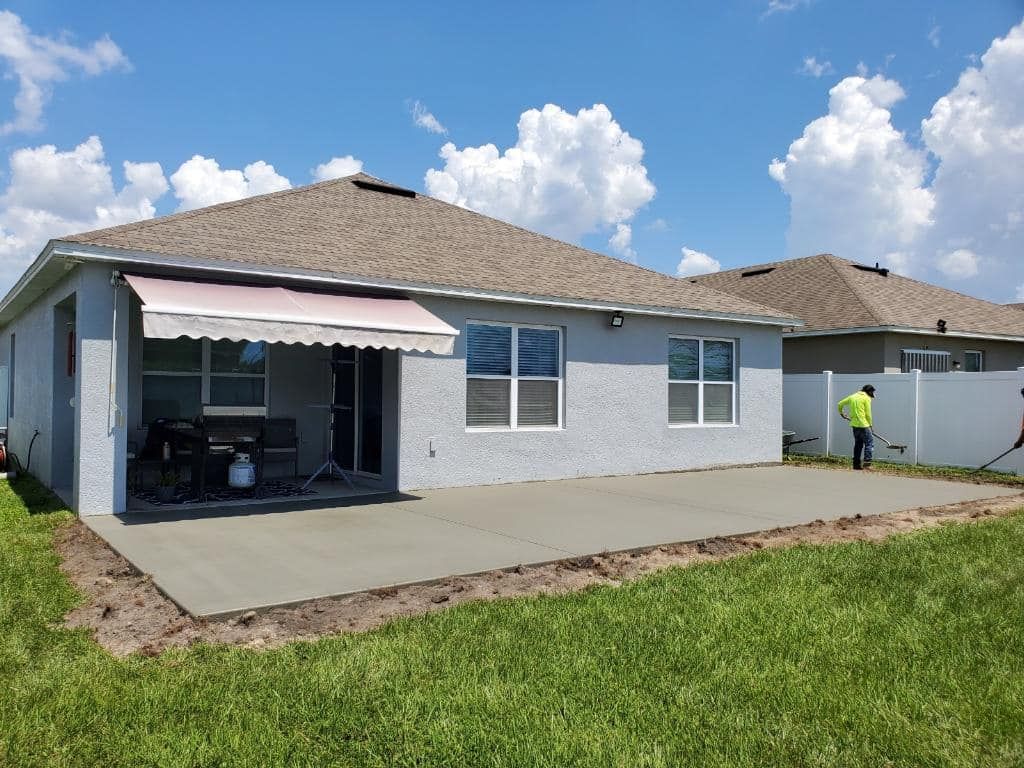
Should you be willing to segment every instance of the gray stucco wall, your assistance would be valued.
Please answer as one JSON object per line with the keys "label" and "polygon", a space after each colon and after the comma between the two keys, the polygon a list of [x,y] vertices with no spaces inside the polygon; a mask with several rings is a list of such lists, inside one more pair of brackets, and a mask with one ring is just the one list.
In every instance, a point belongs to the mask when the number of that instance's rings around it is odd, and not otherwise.
{"label": "gray stucco wall", "polygon": [[951,359],[964,363],[964,352],[968,350],[980,351],[984,352],[984,370],[989,371],[1006,371],[1015,370],[1024,364],[1024,344],[1020,343],[977,339],[968,339],[946,336],[927,336],[908,334],[884,334],[885,343],[884,364],[884,372],[901,372],[901,350],[906,349],[925,349],[951,352]]}
{"label": "gray stucco wall", "polygon": [[[675,470],[781,460],[782,387],[780,330],[772,327],[627,315],[623,328],[611,329],[608,313],[571,310],[421,296],[416,300],[461,332],[451,358],[422,353],[403,353],[401,369],[401,432],[399,486],[401,490]],[[565,429],[554,431],[467,432],[465,425],[465,326],[470,319],[562,326],[565,334]],[[738,424],[734,426],[668,427],[668,386],[667,355],[669,334],[724,337],[738,340]],[[436,448],[434,457],[428,451],[432,437]]]}
{"label": "gray stucco wall", "polygon": [[965,350],[983,351],[985,371],[1000,371],[1015,370],[1024,364],[1024,343],[959,338],[950,336],[884,333],[863,333],[810,337],[786,338],[784,342],[784,373],[820,373],[826,369],[838,373],[897,373],[901,371],[901,351],[905,349],[924,349],[950,352],[952,360],[958,360],[963,364]]}
{"label": "gray stucco wall", "polygon": [[[114,294],[110,283],[111,267],[99,263],[76,267],[0,331],[0,360],[8,364],[11,332],[16,335],[14,416],[9,420],[9,443],[24,463],[34,431],[40,431],[32,451],[31,472],[48,487],[71,491],[66,499],[80,514],[99,514],[125,510],[125,419],[116,419],[110,395]],[[123,347],[116,351],[117,361],[114,371],[118,385],[115,402],[122,409],[126,404],[127,353]],[[72,320],[76,328],[76,373],[73,382],[66,379],[66,327]],[[118,338],[127,338],[127,289],[119,290]],[[74,310],[66,305],[55,313],[55,307],[73,296]],[[66,464],[70,457],[76,458],[70,472]]]}
{"label": "gray stucco wall", "polygon": [[36,429],[40,433],[33,446],[31,472],[48,487],[52,484],[51,459],[54,353],[54,307],[79,289],[79,271],[75,269],[14,320],[0,330],[0,365],[10,365],[10,334],[16,334],[14,398],[14,414],[9,420],[8,429],[9,447],[25,463],[28,459],[29,444]]}
{"label": "gray stucco wall", "polygon": [[783,346],[783,358],[784,372],[788,374],[820,373],[826,369],[837,373],[859,373],[880,372],[885,352],[884,333],[868,333],[813,337],[785,338]]}

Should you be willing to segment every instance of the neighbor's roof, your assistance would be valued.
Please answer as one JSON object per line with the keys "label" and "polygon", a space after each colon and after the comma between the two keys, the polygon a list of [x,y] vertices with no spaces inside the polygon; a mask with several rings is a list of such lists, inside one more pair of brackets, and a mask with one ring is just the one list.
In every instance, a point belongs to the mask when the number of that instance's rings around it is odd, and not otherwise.
{"label": "neighbor's roof", "polygon": [[391,194],[359,186],[368,183],[399,189],[363,173],[348,177],[162,217],[61,238],[63,242],[260,266],[493,292],[606,303],[780,319],[780,313],[765,306],[574,246],[426,196]]}
{"label": "neighbor's roof", "polygon": [[939,318],[946,321],[948,331],[1001,336],[1024,336],[1024,315],[1019,310],[993,303],[828,254],[746,267],[692,278],[692,284],[712,287],[799,317],[806,322],[800,333],[828,330],[885,327],[935,331]]}

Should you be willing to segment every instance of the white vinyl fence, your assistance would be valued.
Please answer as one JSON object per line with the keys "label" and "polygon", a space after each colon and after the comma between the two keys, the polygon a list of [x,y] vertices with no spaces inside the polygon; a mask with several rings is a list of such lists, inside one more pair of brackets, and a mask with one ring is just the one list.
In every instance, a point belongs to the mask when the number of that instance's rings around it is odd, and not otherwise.
{"label": "white vinyl fence", "polygon": [[[872,404],[874,431],[894,443],[908,445],[906,452],[888,450],[882,441],[876,440],[875,457],[882,460],[915,464],[979,467],[1012,446],[1020,432],[1024,402],[1020,392],[1024,386],[1024,367],[1015,371],[983,373],[923,373],[917,370],[904,374],[794,374],[784,375],[784,428],[796,432],[795,440],[818,437],[817,441],[794,445],[792,451],[806,454],[852,456],[853,443],[851,427],[837,413],[837,402],[867,384],[876,386],[876,396]],[[997,470],[1024,474],[1024,449],[1009,454],[991,467]]]}

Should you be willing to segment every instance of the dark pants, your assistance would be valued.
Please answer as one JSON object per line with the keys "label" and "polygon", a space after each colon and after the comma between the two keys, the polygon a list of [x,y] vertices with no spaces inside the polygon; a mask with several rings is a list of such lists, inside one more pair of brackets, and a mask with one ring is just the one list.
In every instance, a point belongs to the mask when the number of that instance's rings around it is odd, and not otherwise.
{"label": "dark pants", "polygon": [[856,469],[862,467],[862,453],[864,465],[870,465],[873,459],[874,439],[872,432],[870,428],[853,427],[854,443],[854,447],[853,464]]}

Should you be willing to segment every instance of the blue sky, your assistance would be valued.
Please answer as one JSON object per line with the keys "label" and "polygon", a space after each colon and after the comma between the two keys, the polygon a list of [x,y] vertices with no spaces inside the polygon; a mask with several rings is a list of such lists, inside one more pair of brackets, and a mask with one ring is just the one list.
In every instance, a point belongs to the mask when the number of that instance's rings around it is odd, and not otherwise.
{"label": "blue sky", "polygon": [[[783,158],[808,125],[829,112],[829,89],[851,75],[899,85],[903,97],[879,99],[910,152],[921,152],[922,187],[929,188],[941,157],[925,152],[921,122],[986,50],[1024,19],[1024,3],[1007,1],[922,3],[746,0],[729,3],[478,3],[187,3],[11,3],[7,7],[32,34],[85,47],[107,35],[123,55],[92,72],[66,62],[64,80],[54,79],[38,126],[0,136],[0,186],[20,183],[6,159],[19,150],[51,144],[65,153],[97,135],[116,191],[126,184],[121,162],[158,162],[166,178],[197,153],[231,170],[262,160],[295,185],[311,182],[311,170],[333,157],[355,156],[369,173],[424,191],[426,170],[446,167],[438,152],[447,141],[457,150],[494,143],[500,153],[517,143],[520,114],[553,103],[570,115],[602,103],[620,128],[642,144],[642,166],[657,192],[632,197],[623,213],[581,219],[566,237],[611,254],[617,222],[631,228],[626,258],[674,274],[685,246],[726,268],[825,250],[873,261],[888,256],[913,275],[993,299],[1010,302],[1024,281],[1022,226],[992,246],[960,221],[935,241],[895,225],[881,234],[857,229],[894,205],[873,200],[849,202],[832,189],[816,200],[814,176],[794,180],[795,162],[786,174],[788,189],[767,172],[773,158]],[[0,290],[8,288],[42,235],[17,218],[46,205],[44,192],[29,196],[38,202],[15,205],[21,192],[8,190],[1,226],[16,242],[1,262]],[[440,135],[413,124],[412,107],[417,101],[448,130]],[[942,214],[948,192],[938,189],[927,230],[935,233],[954,217]],[[12,114],[19,80],[0,81],[0,109]],[[502,216],[502,203],[478,188],[469,205]],[[151,200],[157,214],[173,212],[183,203],[172,190]],[[1005,77],[991,88],[1019,116],[1021,93],[1005,93]],[[915,163],[886,153],[842,172],[861,173],[872,163]],[[546,219],[532,219],[519,209],[504,216],[551,232]],[[91,221],[56,209],[53,225]],[[1021,154],[988,159],[1000,166],[1019,164]],[[1023,213],[1024,191],[1004,179]],[[802,228],[786,241],[792,215]],[[1017,209],[992,212],[1001,222]],[[835,219],[848,206],[850,221]],[[1022,64],[1012,58],[1003,71]]]}

